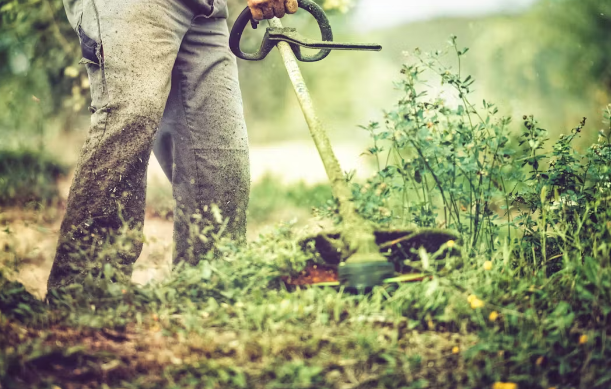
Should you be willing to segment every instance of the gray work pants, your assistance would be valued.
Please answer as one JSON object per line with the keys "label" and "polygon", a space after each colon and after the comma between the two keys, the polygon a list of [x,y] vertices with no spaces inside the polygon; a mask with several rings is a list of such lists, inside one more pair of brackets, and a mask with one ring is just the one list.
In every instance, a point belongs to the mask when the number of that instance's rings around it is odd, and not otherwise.
{"label": "gray work pants", "polygon": [[[49,289],[81,281],[90,272],[99,272],[107,262],[120,269],[119,275],[130,277],[133,264],[140,254],[143,242],[142,231],[145,207],[146,171],[152,149],[171,182],[176,203],[174,232],[175,244],[174,262],[195,263],[213,247],[213,237],[221,230],[228,236],[240,241],[245,240],[246,218],[250,181],[247,138],[235,59],[228,49],[227,12],[226,0],[63,0],[68,17],[79,37],[91,85],[92,107],[91,127],[81,152],[60,232],[58,247],[48,283]],[[224,220],[229,220],[225,226],[219,226],[218,208]]]}

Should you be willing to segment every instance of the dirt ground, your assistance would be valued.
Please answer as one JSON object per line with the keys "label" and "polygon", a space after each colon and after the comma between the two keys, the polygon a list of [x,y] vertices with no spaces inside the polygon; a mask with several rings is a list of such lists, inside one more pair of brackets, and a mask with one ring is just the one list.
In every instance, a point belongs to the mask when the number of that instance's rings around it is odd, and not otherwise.
{"label": "dirt ground", "polygon": [[[0,208],[0,225],[5,232],[0,232],[0,247],[4,248],[5,253],[15,253],[19,259],[18,270],[15,278],[24,284],[29,291],[42,298],[46,292],[46,283],[51,267],[63,211],[62,207],[68,194],[71,177],[67,177],[58,182],[62,199],[59,206],[38,211],[17,208],[5,209]],[[272,145],[251,147],[251,169],[253,185],[268,173],[279,178],[280,182],[289,183],[301,181],[312,184],[326,180],[325,172],[316,150],[311,142],[291,142]],[[160,280],[167,276],[171,269],[172,238],[173,226],[172,221],[157,217],[149,210],[146,214],[144,229],[146,240],[142,253],[136,264],[132,281],[139,284]],[[355,170],[364,176],[370,173],[366,159],[360,156],[364,149],[356,145],[336,145],[336,153],[344,170]],[[279,210],[274,214],[278,223],[295,218],[300,219],[301,224],[308,224],[311,217],[306,210]],[[170,187],[157,161],[152,156],[148,174],[149,182],[154,182],[157,186],[161,182]],[[248,236],[251,241],[267,226],[249,225]]]}

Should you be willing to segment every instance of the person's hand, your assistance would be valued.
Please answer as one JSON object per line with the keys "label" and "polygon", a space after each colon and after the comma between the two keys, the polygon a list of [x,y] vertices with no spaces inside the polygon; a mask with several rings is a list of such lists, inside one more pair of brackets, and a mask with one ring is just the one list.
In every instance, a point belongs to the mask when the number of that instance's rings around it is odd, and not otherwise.
{"label": "person's hand", "polygon": [[297,0],[248,0],[248,7],[250,8],[252,15],[255,20],[270,19],[274,17],[282,18],[286,13],[291,14],[295,13],[298,9],[298,5]]}

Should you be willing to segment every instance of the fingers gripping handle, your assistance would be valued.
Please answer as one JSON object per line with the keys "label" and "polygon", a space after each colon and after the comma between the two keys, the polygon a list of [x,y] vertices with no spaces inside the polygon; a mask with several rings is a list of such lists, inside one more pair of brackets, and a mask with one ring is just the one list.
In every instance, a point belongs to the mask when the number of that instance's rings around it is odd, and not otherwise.
{"label": "fingers gripping handle", "polygon": [[[259,51],[252,53],[245,53],[241,51],[240,46],[241,37],[246,27],[252,19],[252,13],[247,6],[237,18],[232,28],[229,41],[230,48],[236,57],[246,60],[261,60],[265,58],[278,42],[268,39],[267,32]],[[328,19],[322,8],[317,4],[310,0],[298,0],[299,7],[309,12],[315,18],[318,23],[321,33],[322,40],[332,42],[333,40],[333,33]],[[298,59],[305,62],[313,62],[322,60],[330,54],[331,49],[323,49],[311,56],[301,54],[297,48],[293,48]]]}

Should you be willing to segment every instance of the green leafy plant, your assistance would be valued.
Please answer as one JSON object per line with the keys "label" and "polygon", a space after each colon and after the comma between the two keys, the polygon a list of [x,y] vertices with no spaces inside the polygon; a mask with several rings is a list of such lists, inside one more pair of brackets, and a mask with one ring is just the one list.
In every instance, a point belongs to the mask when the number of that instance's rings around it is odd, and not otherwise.
{"label": "green leafy plant", "polygon": [[57,178],[67,174],[67,168],[43,151],[34,151],[26,149],[12,150],[0,150],[0,205],[24,205],[30,202],[48,204],[58,199]]}
{"label": "green leafy plant", "polygon": [[[599,199],[600,206],[606,206],[609,194],[609,129],[601,130],[598,142],[591,146],[585,155],[581,155],[572,144],[586,126],[586,119],[547,149],[548,135],[531,116],[524,116],[520,135],[511,132],[509,117],[500,116],[498,108],[485,100],[477,106],[470,101],[474,79],[461,75],[461,59],[469,49],[458,49],[456,38],[452,37],[449,48],[457,57],[456,73],[440,60],[448,51],[429,53],[415,52],[412,63],[404,66],[401,72],[405,77],[396,86],[404,93],[396,108],[385,113],[384,123],[371,123],[363,128],[370,133],[374,144],[366,151],[375,157],[379,172],[365,183],[353,183],[355,200],[364,216],[381,224],[398,228],[412,226],[426,227],[439,226],[458,230],[473,253],[486,252],[490,254],[500,249],[507,238],[532,258],[532,250],[540,253],[544,245],[550,253],[536,254],[543,257],[542,266],[551,257],[557,260],[561,249],[570,244],[559,230],[582,231],[581,241],[588,241],[588,231],[580,228],[584,217],[596,218],[591,202]],[[429,83],[421,77],[426,74],[433,74],[445,88],[442,96],[429,97],[425,88]],[[609,126],[609,107],[605,112],[605,124]]]}
{"label": "green leafy plant", "polygon": [[[518,135],[509,131],[508,122],[489,101],[476,106],[469,99],[473,81],[441,65],[440,53],[416,54],[415,63],[403,66],[402,97],[397,106],[386,113],[384,122],[366,126],[375,143],[369,150],[379,161],[379,173],[362,183],[348,175],[359,211],[370,220],[389,227],[444,226],[460,231],[467,250],[462,250],[464,266],[458,269],[423,269],[427,276],[422,282],[375,287],[368,295],[351,294],[342,288],[286,288],[281,276],[302,271],[312,258],[300,248],[299,239],[290,225],[280,226],[242,248],[218,238],[218,256],[208,255],[195,266],[179,266],[166,281],[137,286],[113,276],[111,260],[81,283],[52,292],[53,305],[40,305],[17,283],[0,279],[0,385],[8,387],[104,387],[360,388],[488,388],[608,387],[611,381],[609,336],[611,329],[611,210],[609,206],[610,106],[604,113],[606,129],[583,155],[574,150],[574,141],[586,131],[585,120],[548,148],[547,134],[530,115],[523,118],[523,129]],[[432,71],[456,98],[429,100],[420,83],[426,72]],[[318,209],[318,215],[337,218],[332,199]],[[466,54],[452,38],[450,47],[460,58]],[[105,256],[112,256],[113,247],[107,244]]]}

